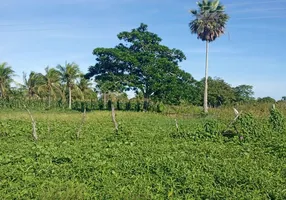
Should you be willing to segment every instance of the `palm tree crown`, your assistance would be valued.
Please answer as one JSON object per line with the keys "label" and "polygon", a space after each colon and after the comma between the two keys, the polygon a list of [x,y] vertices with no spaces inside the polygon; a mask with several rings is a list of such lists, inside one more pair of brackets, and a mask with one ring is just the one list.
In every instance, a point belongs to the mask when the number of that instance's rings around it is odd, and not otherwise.
{"label": "palm tree crown", "polygon": [[69,109],[71,109],[72,97],[72,89],[73,89],[75,85],[75,81],[78,77],[79,79],[80,73],[79,66],[75,63],[66,63],[65,66],[58,65],[57,68],[59,70],[63,84],[64,82],[68,88],[69,92]]}
{"label": "palm tree crown", "polygon": [[5,97],[6,95],[6,90],[10,87],[10,83],[14,80],[11,78],[15,75],[13,70],[12,69],[8,64],[8,63],[5,62],[0,64],[0,97]]}
{"label": "palm tree crown", "polygon": [[94,92],[91,87],[92,87],[92,84],[89,79],[86,79],[82,73],[78,82],[77,81],[77,86],[80,91],[82,98],[83,100],[87,94],[88,95],[89,95]]}
{"label": "palm tree crown", "polygon": [[189,23],[189,26],[192,34],[197,34],[198,39],[202,39],[200,40],[205,41],[211,42],[215,40],[218,37],[224,34],[225,30],[225,26],[229,18],[229,17],[224,11],[224,6],[221,5],[219,0],[210,1],[208,0],[204,0],[201,2],[197,2],[199,9],[197,10],[193,10],[189,11],[194,15],[195,19]]}
{"label": "palm tree crown", "polygon": [[58,91],[61,95],[62,96],[59,83],[60,79],[60,72],[54,68],[46,67],[45,70],[45,75],[41,74],[41,80],[42,82],[39,88],[39,91],[43,92],[48,94],[49,106],[50,108],[51,101],[51,97],[56,97],[56,91]]}
{"label": "palm tree crown", "polygon": [[60,72],[53,68],[47,67],[45,69],[46,75],[44,75],[44,79],[47,84],[50,84],[59,82],[60,78]]}
{"label": "palm tree crown", "polygon": [[66,63],[65,66],[58,65],[57,68],[59,71],[61,75],[62,82],[64,82],[66,83],[68,87],[72,87],[74,85],[74,81],[80,76],[80,72],[79,67],[76,63]]}
{"label": "palm tree crown", "polygon": [[36,96],[37,96],[37,92],[38,88],[41,83],[41,74],[39,73],[37,73],[33,71],[31,72],[30,72],[29,76],[27,79],[27,74],[23,72],[24,86],[28,92],[29,99],[30,98]]}

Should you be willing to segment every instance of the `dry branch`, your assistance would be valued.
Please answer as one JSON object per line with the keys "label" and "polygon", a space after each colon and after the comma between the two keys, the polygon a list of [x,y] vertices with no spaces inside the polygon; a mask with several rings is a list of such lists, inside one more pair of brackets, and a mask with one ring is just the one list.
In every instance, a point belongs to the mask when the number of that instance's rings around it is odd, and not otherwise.
{"label": "dry branch", "polygon": [[86,114],[86,108],[84,108],[84,111],[82,117],[82,121],[77,133],[77,138],[81,137],[80,136],[80,133],[85,122]]}
{"label": "dry branch", "polygon": [[234,124],[238,118],[242,113],[242,112],[243,111],[239,112],[234,108],[234,111],[236,116],[235,117],[230,123],[227,127],[225,131],[224,130],[223,134],[226,134],[227,130],[231,127],[230,126]]}
{"label": "dry branch", "polygon": [[33,129],[32,134],[35,140],[38,140],[38,137],[36,131],[36,122],[33,117],[31,113],[28,108],[24,105],[24,107],[28,113],[31,119],[32,123],[32,131]]}
{"label": "dry branch", "polygon": [[177,132],[179,132],[179,127],[177,121],[177,119],[175,119],[175,121]]}

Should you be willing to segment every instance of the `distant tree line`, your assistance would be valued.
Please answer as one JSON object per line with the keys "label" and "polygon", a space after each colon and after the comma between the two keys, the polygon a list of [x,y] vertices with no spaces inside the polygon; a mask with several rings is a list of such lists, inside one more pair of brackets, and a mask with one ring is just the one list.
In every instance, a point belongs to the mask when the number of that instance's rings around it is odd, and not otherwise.
{"label": "distant tree line", "polygon": [[[179,68],[179,63],[186,59],[185,55],[181,50],[173,49],[161,44],[162,39],[154,33],[148,31],[147,25],[141,24],[138,28],[133,29],[129,32],[125,31],[118,34],[118,38],[121,42],[113,48],[105,48],[101,47],[93,50],[96,60],[95,65],[89,67],[88,73],[84,73],[80,71],[79,66],[75,63],[67,63],[53,67],[46,67],[43,73],[36,72],[32,71],[28,73],[23,72],[23,83],[17,83],[12,79],[16,76],[14,70],[5,62],[0,65],[0,100],[4,106],[4,101],[11,101],[16,99],[43,102],[48,108],[55,105],[67,107],[72,110],[72,104],[83,102],[97,102],[93,109],[101,109],[108,108],[108,102],[115,103],[118,109],[149,110],[151,105],[158,104],[168,104],[173,105],[190,104],[203,106],[205,78],[196,81],[191,74]],[[254,97],[253,87],[249,85],[241,85],[233,87],[220,78],[214,78],[208,77],[208,106],[213,107],[238,103],[243,103],[256,101]],[[270,97],[256,99],[259,102],[276,102]],[[135,93],[135,98],[129,99],[126,92],[131,91]],[[94,104],[90,103],[91,108]],[[282,100],[286,100],[285,96]],[[137,102],[136,106],[133,102]]]}

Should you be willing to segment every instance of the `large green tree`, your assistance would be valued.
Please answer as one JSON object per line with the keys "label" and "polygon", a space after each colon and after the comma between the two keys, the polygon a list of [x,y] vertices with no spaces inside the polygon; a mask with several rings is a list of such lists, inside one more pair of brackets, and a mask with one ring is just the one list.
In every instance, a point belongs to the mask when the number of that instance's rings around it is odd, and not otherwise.
{"label": "large green tree", "polygon": [[148,100],[156,95],[161,95],[160,91],[162,91],[163,87],[175,85],[182,76],[178,64],[186,58],[182,51],[175,49],[171,49],[161,44],[162,39],[156,34],[148,31],[148,26],[142,23],[139,27],[130,31],[123,31],[116,36],[125,44],[121,43],[114,48],[98,48],[94,49],[93,53],[96,57],[97,64],[89,68],[89,73],[85,76],[90,77],[94,76],[96,81],[100,81],[100,84],[107,82],[112,82],[112,86],[120,90],[127,90],[131,89],[137,92],[141,92],[144,97],[144,109],[148,108]]}
{"label": "large green tree", "polygon": [[15,74],[11,67],[11,66],[7,65],[9,64],[5,62],[0,64],[0,96],[1,98],[5,98],[7,93],[7,89],[8,91],[10,87],[10,85],[13,81],[13,78],[11,77],[15,76]]}
{"label": "large green tree", "polygon": [[[209,82],[208,83],[209,87],[208,102],[208,106],[214,107],[218,107],[222,105],[227,105],[232,103],[236,100],[235,97],[235,93],[233,89],[230,84],[226,83],[223,79],[216,77],[214,78],[208,77]],[[205,80],[205,78],[203,78],[200,82],[199,84],[201,89],[200,88],[200,93],[203,98],[204,92],[204,87],[203,87]]]}
{"label": "large green tree", "polygon": [[233,87],[235,95],[237,103],[238,102],[248,102],[256,99],[253,97],[254,93],[253,90],[253,86],[249,85],[240,85],[238,86],[234,88]]}
{"label": "large green tree", "polygon": [[190,22],[189,25],[192,34],[196,34],[198,39],[200,39],[206,43],[206,48],[205,69],[205,73],[204,96],[204,112],[207,113],[208,111],[208,59],[209,43],[215,41],[219,36],[223,35],[225,31],[225,27],[229,17],[225,12],[224,7],[219,0],[202,0],[202,2],[197,2],[198,10],[190,10],[191,14],[196,18]]}
{"label": "large green tree", "polygon": [[79,78],[81,73],[80,72],[79,66],[75,63],[74,62],[72,63],[66,63],[63,67],[62,65],[58,65],[57,68],[59,70],[61,77],[62,82],[65,83],[68,88],[69,104],[69,109],[71,109],[72,97],[72,89],[77,86],[76,85],[75,82],[77,78]]}
{"label": "large green tree", "polygon": [[182,70],[178,70],[176,76],[173,76],[175,75],[169,73],[165,73],[164,77],[160,79],[162,80],[156,79],[161,82],[160,83],[157,87],[156,91],[153,96],[152,98],[165,104],[169,104],[178,105],[183,102],[188,103],[197,104],[199,99],[198,90],[196,83],[197,81],[188,73]]}

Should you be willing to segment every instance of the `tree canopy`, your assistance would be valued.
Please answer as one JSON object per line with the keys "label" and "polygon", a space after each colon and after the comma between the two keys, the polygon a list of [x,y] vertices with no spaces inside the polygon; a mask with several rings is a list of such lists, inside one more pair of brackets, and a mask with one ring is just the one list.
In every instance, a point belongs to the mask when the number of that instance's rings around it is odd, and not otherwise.
{"label": "tree canopy", "polygon": [[253,94],[254,96],[253,87],[254,86],[246,85],[240,85],[234,88],[234,90],[235,96],[237,101],[240,102],[246,102],[254,100]]}
{"label": "tree canopy", "polygon": [[[191,87],[194,82],[193,77],[180,69],[178,64],[186,58],[182,51],[174,48],[173,49],[161,44],[162,39],[156,34],[148,31],[148,26],[145,24],[140,24],[139,28],[133,29],[129,32],[125,31],[118,34],[117,38],[125,43],[120,43],[113,48],[98,48],[94,49],[93,53],[96,57],[97,63],[89,68],[89,71],[86,75],[87,78],[95,77],[95,79],[100,85],[109,82],[109,90],[116,91],[124,91],[131,90],[142,93],[146,104],[150,98],[168,101],[173,101],[169,94],[173,92],[177,99],[182,98],[183,96],[183,91],[178,89],[181,85],[182,82],[187,83]],[[161,91],[167,91],[170,93],[167,94]]]}

